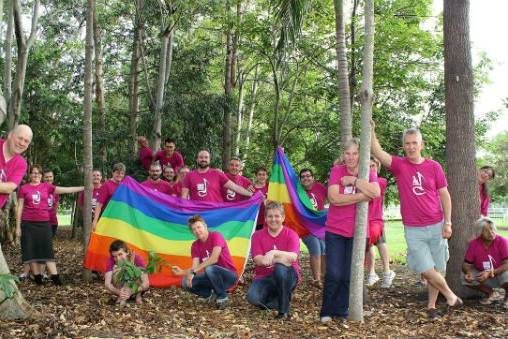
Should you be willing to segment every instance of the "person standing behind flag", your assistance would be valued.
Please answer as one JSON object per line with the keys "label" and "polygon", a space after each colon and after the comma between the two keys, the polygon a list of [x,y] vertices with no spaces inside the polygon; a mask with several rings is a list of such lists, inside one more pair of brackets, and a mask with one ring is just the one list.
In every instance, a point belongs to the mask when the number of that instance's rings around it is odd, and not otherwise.
{"label": "person standing behind flag", "polygon": [[[242,187],[254,193],[254,189],[250,180],[240,174],[242,168],[242,164],[240,159],[236,157],[232,157],[230,161],[228,168],[228,173],[225,174],[228,178],[230,180],[237,185]],[[225,202],[235,202],[248,199],[250,197],[243,195],[237,195],[235,191],[223,186],[222,191],[223,198]]]}
{"label": "person standing behind flag", "polygon": [[170,138],[166,138],[164,142],[164,149],[157,152],[155,156],[155,161],[159,161],[161,168],[163,168],[168,165],[173,168],[175,172],[178,172],[180,168],[185,165],[184,159],[180,152],[176,151],[176,141]]}
{"label": "person standing behind flag", "polygon": [[268,173],[265,167],[259,167],[256,171],[255,175],[255,179],[253,187],[254,187],[254,192],[260,191],[263,195],[264,198],[261,204],[257,219],[256,230],[262,229],[265,221],[265,201],[267,197],[268,191]]}

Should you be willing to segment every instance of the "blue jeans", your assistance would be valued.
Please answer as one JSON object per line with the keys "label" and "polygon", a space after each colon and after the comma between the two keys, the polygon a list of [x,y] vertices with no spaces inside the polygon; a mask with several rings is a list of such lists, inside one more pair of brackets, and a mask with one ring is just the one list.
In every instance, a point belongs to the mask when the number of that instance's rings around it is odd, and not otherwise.
{"label": "blue jeans", "polygon": [[325,248],[326,250],[325,241],[321,239],[320,239],[315,236],[311,234],[302,238],[303,243],[305,244],[308,250],[310,256],[320,256],[325,255]]}
{"label": "blue jeans", "polygon": [[192,287],[188,287],[185,278],[182,281],[182,287],[199,296],[205,298],[209,297],[213,290],[217,296],[217,299],[224,299],[227,295],[227,290],[237,281],[237,273],[217,265],[211,265],[204,268],[204,273],[196,274],[192,280]]}
{"label": "blue jeans", "polygon": [[295,270],[291,265],[290,267],[280,264],[275,264],[273,273],[269,276],[259,279],[255,279],[252,283],[247,293],[247,299],[249,303],[265,309],[277,309],[279,313],[288,313],[293,290],[296,286],[298,278]]}
{"label": "blue jeans", "polygon": [[326,249],[326,268],[322,306],[320,316],[343,317],[348,317],[349,299],[349,295],[353,238],[347,238],[327,231],[325,235]]}

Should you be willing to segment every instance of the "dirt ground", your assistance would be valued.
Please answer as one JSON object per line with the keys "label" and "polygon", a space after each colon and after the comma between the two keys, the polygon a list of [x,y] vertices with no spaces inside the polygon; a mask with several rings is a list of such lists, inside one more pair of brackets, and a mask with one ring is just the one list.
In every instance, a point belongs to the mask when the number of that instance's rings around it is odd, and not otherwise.
{"label": "dirt ground", "polygon": [[[508,313],[498,304],[487,306],[479,305],[476,300],[467,301],[464,308],[435,322],[428,320],[425,311],[425,294],[416,284],[416,276],[407,272],[406,266],[394,266],[397,276],[391,289],[373,287],[369,292],[371,302],[365,306],[365,323],[335,321],[324,325],[317,320],[321,302],[321,290],[309,283],[308,257],[301,258],[304,279],[295,291],[291,307],[292,318],[283,322],[274,319],[274,313],[257,309],[246,302],[246,294],[251,277],[251,268],[245,274],[246,285],[239,286],[232,296],[232,304],[227,310],[216,310],[214,306],[199,302],[197,298],[177,288],[150,290],[145,296],[144,303],[140,305],[130,304],[124,307],[116,306],[99,280],[86,284],[81,279],[82,250],[79,242],[69,240],[69,233],[64,231],[58,235],[55,245],[57,263],[65,285],[57,288],[49,282],[40,287],[29,281],[22,282],[19,286],[26,299],[39,313],[38,318],[19,322],[0,322],[0,337],[5,338],[123,337],[218,338],[330,338],[351,336],[359,337],[508,337]],[[13,272],[19,274],[21,270],[19,247],[4,247],[4,253]]]}

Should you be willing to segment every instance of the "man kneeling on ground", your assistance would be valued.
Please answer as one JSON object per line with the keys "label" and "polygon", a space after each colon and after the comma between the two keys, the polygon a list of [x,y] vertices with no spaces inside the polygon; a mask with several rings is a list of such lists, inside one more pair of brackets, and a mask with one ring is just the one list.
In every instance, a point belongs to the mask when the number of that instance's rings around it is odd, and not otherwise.
{"label": "man kneeling on ground", "polygon": [[292,293],[300,278],[300,270],[298,262],[298,255],[300,251],[300,244],[298,235],[292,230],[283,226],[284,216],[283,206],[277,202],[270,201],[266,203],[265,213],[266,227],[254,233],[251,242],[251,253],[255,266],[255,276],[247,294],[247,298],[250,303],[264,309],[278,309],[277,319],[289,319],[289,310]]}
{"label": "man kneeling on ground", "polygon": [[478,236],[470,242],[467,249],[462,269],[463,273],[463,284],[471,288],[484,292],[487,296],[479,302],[485,305],[491,304],[495,299],[494,288],[501,288],[505,289],[504,307],[508,309],[508,239],[496,234],[496,228],[493,221],[485,216],[476,221],[475,226],[475,234]]}

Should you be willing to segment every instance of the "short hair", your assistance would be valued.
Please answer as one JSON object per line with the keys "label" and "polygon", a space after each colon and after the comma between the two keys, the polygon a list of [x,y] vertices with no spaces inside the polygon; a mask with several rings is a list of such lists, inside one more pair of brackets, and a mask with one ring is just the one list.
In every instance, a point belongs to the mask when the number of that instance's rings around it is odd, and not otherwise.
{"label": "short hair", "polygon": [[378,173],[381,167],[381,164],[379,160],[377,158],[373,157],[371,157],[370,160],[371,162],[375,163],[378,170]]}
{"label": "short hair", "polygon": [[124,241],[120,240],[117,239],[110,244],[109,251],[110,253],[118,251],[122,249],[126,252],[129,253],[129,249],[127,245]]}
{"label": "short hair", "polygon": [[95,168],[92,170],[92,174],[94,172],[99,172],[101,175],[102,177],[102,173],[101,169]]}
{"label": "short hair", "polygon": [[255,171],[256,176],[260,171],[264,171],[264,172],[268,173],[267,169],[264,167],[258,167]]}
{"label": "short hair", "polygon": [[54,174],[54,173],[52,169],[44,169],[43,172],[43,174],[50,173]]}
{"label": "short hair", "polygon": [[119,162],[117,163],[115,163],[112,168],[112,172],[121,171],[126,172],[126,167],[123,163]]}
{"label": "short hair", "polygon": [[302,169],[301,169],[299,173],[299,177],[301,178],[301,175],[306,172],[310,172],[311,176],[315,176],[314,175],[313,171],[309,168],[304,168]]}
{"label": "short hair", "polygon": [[403,132],[402,138],[402,142],[403,144],[405,143],[405,139],[407,135],[415,135],[421,140],[419,141],[423,141],[423,137],[419,129],[414,127],[406,129]]}
{"label": "short hair", "polygon": [[269,210],[273,210],[275,209],[280,211],[282,215],[285,215],[284,208],[280,202],[274,201],[267,201],[265,205],[265,215],[267,214]]}
{"label": "short hair", "polygon": [[211,151],[209,149],[205,148],[202,148],[198,150],[196,157],[197,157],[201,152],[206,151],[209,155],[211,159]]}
{"label": "short hair", "polygon": [[188,226],[190,230],[192,230],[192,226],[196,223],[198,222],[202,222],[206,227],[207,225],[204,219],[201,215],[192,215],[188,220]]}
{"label": "short hair", "polygon": [[172,143],[176,145],[176,143],[175,139],[171,138],[167,138],[164,140],[164,144],[171,143]]}
{"label": "short hair", "polygon": [[150,165],[150,168],[154,167],[158,167],[162,169],[160,164],[157,160],[156,162],[152,162]]}
{"label": "short hair", "polygon": [[241,162],[239,163],[242,164],[242,160],[238,157],[234,156],[236,157],[231,157],[230,160],[230,162],[234,160],[235,161]]}
{"label": "short hair", "polygon": [[497,229],[495,225],[493,220],[487,217],[480,217],[475,223],[474,228],[476,237],[477,236],[479,236],[483,231],[486,226],[489,225],[491,226],[492,230],[496,231]]}
{"label": "short hair", "polygon": [[495,171],[493,167],[489,165],[485,165],[487,166],[483,166],[479,169],[482,170],[490,170],[492,174],[491,179],[494,179],[495,177]]}
{"label": "short hair", "polygon": [[31,174],[34,169],[38,169],[38,170],[42,175],[43,173],[43,171],[42,166],[38,164],[33,164],[35,165],[32,165],[30,169],[30,172]]}
{"label": "short hair", "polygon": [[343,145],[343,151],[345,151],[352,147],[352,146],[356,146],[359,150],[360,146],[360,142],[358,138],[351,138],[347,140],[346,140]]}

